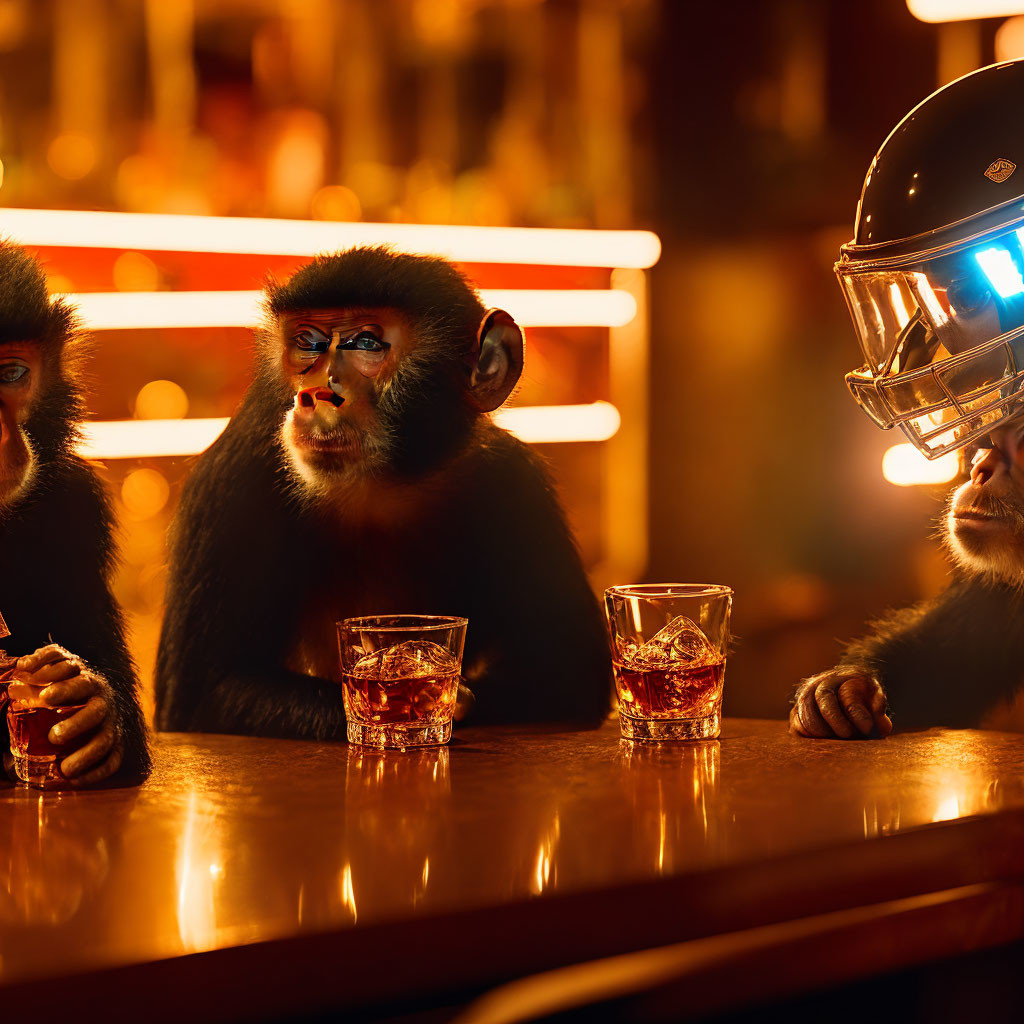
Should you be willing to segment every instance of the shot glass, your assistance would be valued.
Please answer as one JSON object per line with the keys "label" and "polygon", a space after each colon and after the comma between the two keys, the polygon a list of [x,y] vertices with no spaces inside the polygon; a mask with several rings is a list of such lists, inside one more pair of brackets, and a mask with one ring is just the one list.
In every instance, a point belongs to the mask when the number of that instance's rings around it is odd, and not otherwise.
{"label": "shot glass", "polygon": [[452,616],[390,615],[353,618],[337,623],[348,742],[377,749],[435,745],[449,742],[461,673],[461,664],[468,619]]}
{"label": "shot glass", "polygon": [[636,740],[691,740],[717,738],[720,734],[722,700],[733,590],[726,586],[693,584],[647,584],[612,587],[605,591],[605,606],[618,699],[621,736]]}

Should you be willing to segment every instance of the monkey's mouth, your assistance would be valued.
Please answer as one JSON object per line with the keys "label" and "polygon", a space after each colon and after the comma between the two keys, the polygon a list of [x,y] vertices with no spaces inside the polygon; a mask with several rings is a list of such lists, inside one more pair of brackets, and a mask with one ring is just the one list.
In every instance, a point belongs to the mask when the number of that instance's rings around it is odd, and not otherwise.
{"label": "monkey's mouth", "polygon": [[1008,528],[1013,525],[1006,515],[972,506],[954,509],[951,515],[951,528],[958,533],[973,532],[977,534],[983,534],[989,532],[997,532]]}
{"label": "monkey's mouth", "polygon": [[1001,520],[1001,516],[972,507],[953,510],[953,517],[959,521],[973,521],[980,522]]}
{"label": "monkey's mouth", "polygon": [[360,447],[358,438],[350,432],[310,433],[295,431],[293,435],[296,444],[310,453],[329,455],[354,456],[358,455]]}

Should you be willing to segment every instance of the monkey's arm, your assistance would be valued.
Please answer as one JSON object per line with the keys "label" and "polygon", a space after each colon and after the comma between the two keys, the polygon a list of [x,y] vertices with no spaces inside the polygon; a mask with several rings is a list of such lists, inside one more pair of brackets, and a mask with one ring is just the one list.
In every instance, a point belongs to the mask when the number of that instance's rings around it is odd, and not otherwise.
{"label": "monkey's arm", "polygon": [[292,581],[302,569],[301,545],[304,539],[282,497],[273,457],[265,451],[255,451],[236,420],[233,426],[199,462],[185,488],[171,537],[169,578],[156,672],[156,726],[166,731],[202,731],[330,740],[345,735],[344,715],[337,684],[286,670],[286,645],[296,625]]}
{"label": "monkey's arm", "polygon": [[984,715],[1002,700],[1011,696],[1024,680],[1024,597],[1012,587],[973,578],[956,580],[939,598],[895,613],[874,624],[872,634],[847,646],[840,663],[844,665],[861,665],[873,671],[887,693],[894,722],[898,727],[944,725],[958,727],[977,726]]}
{"label": "monkey's arm", "polygon": [[147,776],[151,765],[144,719],[138,697],[137,677],[127,646],[122,612],[111,594],[109,579],[113,569],[115,547],[108,504],[100,484],[88,469],[71,466],[69,471],[74,479],[68,495],[64,496],[59,514],[75,524],[73,531],[65,527],[61,535],[51,538],[49,546],[64,585],[50,587],[47,598],[49,630],[56,641],[105,678],[111,689],[125,755],[118,775]]}
{"label": "monkey's arm", "polygon": [[[24,515],[8,524],[5,567],[20,583],[14,594],[18,601],[9,601],[13,632],[10,645],[13,654],[28,656],[54,640],[104,680],[96,686],[107,689],[110,712],[102,724],[120,739],[118,777],[141,779],[149,772],[150,760],[144,721],[138,700],[136,675],[127,649],[123,620],[108,584],[113,558],[110,514],[101,486],[87,467],[72,462],[51,471],[50,488],[34,499]],[[76,748],[98,739],[102,729],[96,728],[90,740]],[[106,763],[106,758],[91,767],[99,769]],[[69,698],[68,705],[81,703]]]}
{"label": "monkey's arm", "polygon": [[157,665],[157,728],[168,731],[195,731],[327,740],[345,736],[345,725],[341,697],[337,683],[289,671],[282,666],[283,652],[272,644],[282,633],[282,624],[274,622],[263,602],[274,604],[266,586],[254,579],[225,577],[212,570],[205,583],[195,577],[203,575],[200,563],[190,567],[172,562],[172,584],[169,588]]}
{"label": "monkey's arm", "polygon": [[275,737],[332,740],[345,736],[345,720],[338,683],[281,670],[277,672],[264,671],[257,674],[231,673],[211,682],[204,691],[188,725],[189,731],[220,732]]}
{"label": "monkey's arm", "polygon": [[517,441],[501,438],[477,476],[476,500],[469,510],[474,525],[470,533],[480,539],[468,553],[467,589],[474,597],[468,610],[467,658],[468,684],[477,698],[472,721],[577,721],[597,724],[609,713],[611,702],[611,665],[601,610],[590,588],[576,546],[545,469],[536,456]]}
{"label": "monkey's arm", "polygon": [[233,579],[207,567],[210,574],[204,581],[200,562],[191,567],[172,562],[172,584],[169,588],[157,665],[157,728],[167,731],[194,731],[326,740],[344,736],[345,726],[341,697],[337,683],[289,671],[282,666],[283,654],[272,642],[284,632],[265,605],[275,603],[267,587],[245,573]]}

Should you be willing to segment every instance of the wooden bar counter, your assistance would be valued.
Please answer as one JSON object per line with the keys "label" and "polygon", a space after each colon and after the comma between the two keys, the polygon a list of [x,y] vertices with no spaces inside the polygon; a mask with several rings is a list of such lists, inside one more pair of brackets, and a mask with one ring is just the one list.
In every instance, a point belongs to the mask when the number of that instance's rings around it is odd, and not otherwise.
{"label": "wooden bar counter", "polygon": [[[809,741],[790,737],[783,722],[728,719],[720,742],[644,745],[621,741],[614,721],[595,731],[497,728],[460,730],[449,748],[372,754],[349,746],[209,735],[157,735],[152,779],[139,788],[43,794],[20,787],[0,788],[0,1006],[12,1021],[38,1005],[101,1008],[106,1021],[145,1020],[279,1019],[323,1011],[375,1009],[456,998],[536,972],[657,947],[762,933],[769,950],[817,933],[807,922],[828,920],[817,946],[846,926],[871,927],[866,971],[978,949],[1024,936],[1024,735],[934,729],[870,742]],[[729,1007],[728,984],[716,999],[705,1011]]]}

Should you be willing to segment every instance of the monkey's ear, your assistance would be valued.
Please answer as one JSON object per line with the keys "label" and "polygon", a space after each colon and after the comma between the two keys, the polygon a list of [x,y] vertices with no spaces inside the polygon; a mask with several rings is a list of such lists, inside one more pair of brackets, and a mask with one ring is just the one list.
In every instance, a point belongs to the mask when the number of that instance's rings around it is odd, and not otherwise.
{"label": "monkey's ear", "polygon": [[523,333],[507,311],[492,308],[485,314],[478,331],[478,343],[477,354],[471,366],[469,386],[474,402],[482,412],[494,411],[504,403],[515,387],[523,370]]}

